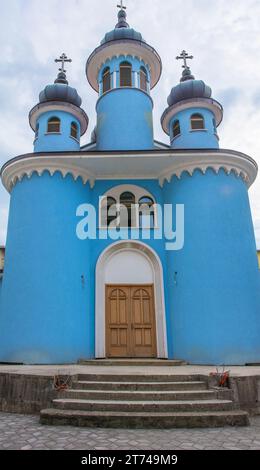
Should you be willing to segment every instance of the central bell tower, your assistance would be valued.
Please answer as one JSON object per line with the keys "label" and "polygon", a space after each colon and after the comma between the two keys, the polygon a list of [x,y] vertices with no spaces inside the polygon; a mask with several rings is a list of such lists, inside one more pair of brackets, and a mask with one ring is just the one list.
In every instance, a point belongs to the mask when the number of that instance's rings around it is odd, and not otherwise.
{"label": "central bell tower", "polygon": [[118,18],[118,22],[113,30],[106,34],[99,47],[94,50],[87,61],[86,72],[88,80],[93,89],[100,94],[96,105],[97,117],[96,140],[98,150],[148,150],[154,148],[153,125],[153,103],[150,93],[159,80],[162,68],[161,60],[157,52],[144,41],[141,34],[129,27],[126,18],[126,8],[121,3]]}

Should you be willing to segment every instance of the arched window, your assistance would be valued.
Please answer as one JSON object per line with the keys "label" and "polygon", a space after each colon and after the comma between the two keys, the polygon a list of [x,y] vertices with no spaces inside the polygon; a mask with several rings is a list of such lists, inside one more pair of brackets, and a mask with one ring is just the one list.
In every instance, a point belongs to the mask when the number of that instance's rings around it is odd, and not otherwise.
{"label": "arched window", "polygon": [[214,117],[213,119],[213,128],[215,133],[217,133],[216,119]]}
{"label": "arched window", "polygon": [[122,62],[120,65],[120,87],[131,87],[132,85],[132,65],[128,62]]}
{"label": "arched window", "polygon": [[147,91],[147,84],[148,80],[147,73],[146,69],[143,67],[141,67],[140,72],[140,88],[145,91]]}
{"label": "arched window", "polygon": [[[120,226],[123,227],[131,227],[136,225],[135,216],[135,196],[133,193],[129,192],[125,192],[120,195]],[[121,211],[121,206],[124,206],[122,210]],[[126,207],[127,211],[125,209]]]}
{"label": "arched window", "polygon": [[36,125],[35,134],[35,141],[38,137],[39,133],[39,121]]}
{"label": "arched window", "polygon": [[76,122],[72,122],[71,125],[71,137],[72,137],[78,140],[78,126]]}
{"label": "arched window", "polygon": [[[104,197],[101,204],[101,226],[104,227],[108,227],[112,221],[114,221],[117,217],[116,201],[114,198],[110,197]],[[112,215],[111,211],[112,212],[114,213]]]}
{"label": "arched window", "polygon": [[48,120],[47,133],[60,133],[61,124],[60,119],[56,117],[53,117]]}
{"label": "arched window", "polygon": [[102,76],[102,84],[103,94],[111,89],[111,81],[110,68],[108,67],[104,69]]}
{"label": "arched window", "polygon": [[180,121],[179,120],[175,120],[173,123],[173,138],[174,138],[181,134],[180,123]]}
{"label": "arched window", "polygon": [[202,115],[197,113],[191,116],[191,129],[194,130],[200,130],[205,129],[204,119]]}
{"label": "arched window", "polygon": [[[103,228],[110,226],[110,228],[134,228],[138,229],[139,227],[154,228],[154,225],[158,223],[157,216],[157,206],[154,197],[144,188],[140,186],[123,184],[110,189],[109,191],[100,198],[99,205],[99,225]],[[111,227],[111,222],[116,220],[116,224]]]}
{"label": "arched window", "polygon": [[152,198],[145,196],[139,199],[139,227],[142,228],[154,228],[155,215],[154,206],[154,202]]}

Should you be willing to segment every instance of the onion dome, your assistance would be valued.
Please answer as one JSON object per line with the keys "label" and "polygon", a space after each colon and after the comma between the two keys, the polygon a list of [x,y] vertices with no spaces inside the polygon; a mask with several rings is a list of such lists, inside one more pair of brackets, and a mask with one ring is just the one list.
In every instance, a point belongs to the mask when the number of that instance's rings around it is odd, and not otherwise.
{"label": "onion dome", "polygon": [[197,107],[210,109],[215,117],[217,127],[223,119],[223,109],[220,103],[212,98],[212,89],[201,80],[196,80],[194,76],[191,72],[190,68],[187,64],[187,60],[193,59],[193,56],[191,56],[184,50],[180,55],[176,57],[177,60],[182,59],[184,62],[182,76],[178,85],[172,88],[171,92],[167,100],[168,104],[168,108],[164,112],[161,119],[161,122],[164,132],[169,135],[169,125],[172,119],[176,114],[176,113],[186,109]]}
{"label": "onion dome", "polygon": [[120,10],[118,14],[118,22],[114,29],[106,34],[104,38],[101,42],[101,46],[102,45],[108,42],[117,40],[122,39],[128,39],[138,41],[145,42],[140,32],[135,31],[132,27],[131,29],[129,25],[126,21],[126,13],[124,10]]}
{"label": "onion dome", "polygon": [[44,90],[40,93],[39,98],[39,102],[44,103],[50,101],[58,101],[67,102],[72,104],[78,107],[80,107],[82,103],[82,100],[78,94],[77,90],[69,85],[66,76],[65,72],[60,72],[53,85],[47,85]]}
{"label": "onion dome", "polygon": [[66,75],[65,64],[72,61],[63,53],[59,59],[55,59],[55,62],[62,64],[56,79],[53,84],[46,86],[39,96],[39,103],[33,107],[29,114],[29,120],[31,127],[34,131],[36,130],[37,120],[43,112],[52,111],[63,111],[68,112],[74,116],[80,123],[82,136],[86,131],[88,126],[88,117],[84,110],[81,108],[82,100],[77,91],[77,90],[69,85]]}
{"label": "onion dome", "polygon": [[191,99],[196,98],[211,98],[212,94],[211,88],[205,84],[203,80],[196,80],[194,76],[191,73],[190,68],[185,68],[182,75],[180,82],[177,86],[173,87],[167,101],[169,106],[171,106],[183,100]]}
{"label": "onion dome", "polygon": [[100,69],[107,59],[114,56],[127,55],[139,57],[149,67],[151,79],[150,88],[152,89],[158,82],[160,78],[162,70],[162,65],[160,56],[153,47],[146,43],[141,34],[130,27],[126,20],[126,15],[125,8],[121,4],[121,8],[118,14],[118,22],[113,30],[107,33],[101,42],[101,43],[92,53],[88,59],[86,66],[86,74],[90,84],[94,90],[99,91],[99,85],[97,79],[98,74]]}

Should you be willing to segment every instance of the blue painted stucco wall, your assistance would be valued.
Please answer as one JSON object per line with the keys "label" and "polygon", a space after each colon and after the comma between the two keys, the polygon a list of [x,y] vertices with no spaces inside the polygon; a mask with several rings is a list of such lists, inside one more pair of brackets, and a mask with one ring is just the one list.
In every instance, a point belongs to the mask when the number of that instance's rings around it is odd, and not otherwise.
{"label": "blue painted stucco wall", "polygon": [[[193,149],[200,148],[219,148],[219,142],[214,123],[215,119],[214,113],[207,109],[203,108],[194,107],[179,112],[170,120],[169,127],[170,136],[171,144],[172,148],[178,149],[189,148]],[[191,115],[198,113],[202,115],[204,119],[205,126],[205,130],[191,130]],[[173,135],[173,124],[175,120],[179,120],[180,123],[181,133],[180,135],[174,138]]]}
{"label": "blue painted stucco wall", "polygon": [[[48,111],[41,114],[37,121],[39,124],[38,138],[35,139],[34,144],[34,152],[44,152],[67,151],[78,151],[80,148],[80,124],[78,120],[73,115],[68,112],[60,111]],[[61,121],[61,133],[47,133],[48,120],[54,117],[58,117]],[[71,136],[71,126],[72,122],[77,123],[78,129],[78,140],[72,137]]]}
{"label": "blue painted stucco wall", "polygon": [[26,177],[14,187],[11,197],[5,264],[5,278],[0,317],[0,361],[35,363],[57,363],[75,362],[81,357],[91,356],[93,352],[93,313],[90,309],[89,296],[90,263],[89,259],[88,244],[83,244],[75,237],[75,207],[88,198],[89,186],[84,186],[80,180],[74,181],[70,175],[63,179],[60,173],[55,173],[54,178],[45,172],[41,178],[34,173],[30,180]]}
{"label": "blue painted stucco wall", "polygon": [[153,102],[149,95],[143,91],[135,88],[122,88],[120,89],[114,89],[106,93],[98,99],[96,108],[97,112],[97,150],[148,150],[154,148],[153,127],[153,117],[152,113],[153,107]]}
{"label": "blue painted stucco wall", "polygon": [[[161,260],[164,272],[167,334],[169,358],[182,358],[192,363],[209,364],[258,362],[260,357],[260,277],[257,263],[255,243],[246,184],[234,174],[228,175],[222,171],[217,175],[211,169],[204,175],[197,170],[192,177],[184,173],[180,179],[174,178],[162,188],[153,180],[124,181],[124,184],[137,184],[153,195],[157,203],[185,204],[185,245],[181,251],[165,251],[165,240],[155,240],[152,234],[151,240],[142,241],[153,248]],[[122,181],[97,181],[93,189],[79,179],[75,181],[69,175],[64,179],[58,171],[52,177],[46,171],[40,178],[35,172],[29,180],[26,176],[12,190],[5,261],[5,275],[2,293],[0,316],[0,361],[34,363],[74,363],[81,357],[94,358],[95,349],[95,271],[98,257],[113,240],[79,240],[76,236],[76,226],[80,219],[76,215],[77,206],[88,202],[98,207],[99,196],[116,186],[121,185]]]}
{"label": "blue painted stucco wall", "polygon": [[[168,277],[167,278],[168,288],[170,292],[169,305],[172,333],[171,337],[173,355],[198,364],[241,364],[260,361],[260,280],[257,263],[255,240],[246,184],[234,174],[227,175],[222,169],[217,176],[212,170],[208,170],[205,177],[200,171],[196,171],[191,178],[186,172],[179,180],[175,177],[163,187],[165,201],[185,204],[185,245],[183,250],[176,252],[169,252],[167,256]],[[173,271],[177,273],[175,283],[173,283]]]}
{"label": "blue painted stucco wall", "polygon": [[[9,362],[40,363],[72,363],[83,357],[94,357],[95,347],[94,343],[95,331],[94,322],[95,288],[95,270],[98,257],[105,248],[114,241],[110,240],[79,240],[76,236],[76,227],[79,220],[76,216],[76,210],[78,206],[87,202],[98,206],[99,196],[110,188],[122,183],[122,181],[104,182],[97,182],[93,190],[79,179],[75,182],[70,175],[64,178],[57,171],[52,178],[47,171],[40,178],[35,172],[30,179],[26,177],[14,187],[11,197],[8,231],[5,260],[5,287],[3,292],[0,316],[0,361]],[[156,199],[161,200],[162,191],[157,182],[137,182],[154,195]],[[163,241],[153,240],[151,244],[164,260]]]}

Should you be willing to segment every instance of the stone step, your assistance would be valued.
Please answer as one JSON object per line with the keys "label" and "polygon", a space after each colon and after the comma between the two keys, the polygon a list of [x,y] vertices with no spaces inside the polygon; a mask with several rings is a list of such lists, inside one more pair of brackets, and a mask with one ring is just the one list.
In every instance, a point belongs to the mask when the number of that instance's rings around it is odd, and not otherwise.
{"label": "stone step", "polygon": [[62,397],[67,398],[91,400],[124,400],[132,402],[138,400],[160,401],[167,400],[200,400],[213,399],[217,397],[216,391],[206,390],[176,391],[123,391],[119,390],[115,391],[107,390],[103,391],[91,390],[81,390],[79,389],[75,390],[71,389],[62,392]]}
{"label": "stone step", "polygon": [[187,365],[187,362],[181,360],[151,359],[129,359],[98,359],[88,360],[80,359],[78,362],[79,365],[98,366],[166,366],[170,367],[175,366]]}
{"label": "stone step", "polygon": [[146,370],[139,373],[129,374],[123,374],[119,372],[117,374],[113,373],[101,374],[78,374],[77,378],[79,382],[80,381],[103,382],[156,382],[181,382],[200,381],[199,375],[194,375],[156,374],[148,374]]}
{"label": "stone step", "polygon": [[143,391],[163,391],[186,390],[203,390],[207,389],[206,383],[202,381],[171,382],[117,382],[83,381],[73,382],[72,387],[73,389],[90,390],[108,390]]}
{"label": "stone step", "polygon": [[199,399],[191,401],[183,400],[170,401],[140,400],[131,401],[107,400],[98,400],[90,399],[92,400],[83,399],[63,398],[53,400],[54,407],[59,409],[93,411],[118,411],[127,412],[131,414],[134,412],[160,412],[191,411],[197,411],[201,410],[204,411],[213,410],[218,411],[231,410],[235,408],[235,406],[233,402],[229,400],[219,400],[215,399],[207,400],[201,400]]}
{"label": "stone step", "polygon": [[245,426],[249,425],[248,413],[239,410],[225,411],[216,411],[182,412],[154,413],[134,412],[130,413],[126,412],[108,412],[86,411],[50,409],[41,410],[40,418],[40,422],[45,425],[68,425],[84,427],[121,428],[130,428],[134,429],[147,428],[167,429],[178,428],[200,428],[230,426]]}

